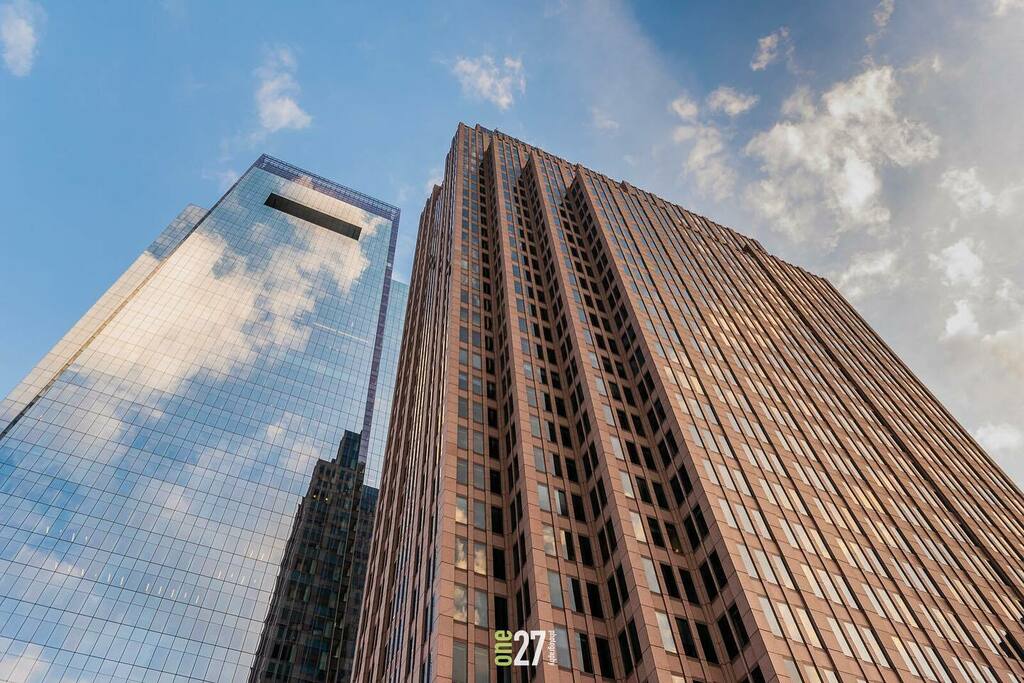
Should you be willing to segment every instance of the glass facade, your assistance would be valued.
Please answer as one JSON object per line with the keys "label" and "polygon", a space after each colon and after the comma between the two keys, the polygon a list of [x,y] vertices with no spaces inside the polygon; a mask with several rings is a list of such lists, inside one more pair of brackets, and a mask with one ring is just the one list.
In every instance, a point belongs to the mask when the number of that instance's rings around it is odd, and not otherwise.
{"label": "glass facade", "polygon": [[[346,432],[361,435],[372,430],[375,405],[389,407],[388,349],[382,332],[396,323],[388,305],[399,210],[265,156],[260,158],[209,212],[188,206],[0,406],[0,680],[181,681],[231,681],[248,677],[298,507],[319,461],[336,459]],[[349,235],[266,205],[273,193],[349,227]],[[372,438],[360,438],[359,462],[380,462],[371,452]]]}
{"label": "glass facade", "polygon": [[364,484],[370,488],[379,489],[382,466],[387,438],[403,328],[405,310],[410,286],[393,280],[390,284],[389,302],[382,340],[382,347],[377,382],[377,389],[366,457],[366,467]]}

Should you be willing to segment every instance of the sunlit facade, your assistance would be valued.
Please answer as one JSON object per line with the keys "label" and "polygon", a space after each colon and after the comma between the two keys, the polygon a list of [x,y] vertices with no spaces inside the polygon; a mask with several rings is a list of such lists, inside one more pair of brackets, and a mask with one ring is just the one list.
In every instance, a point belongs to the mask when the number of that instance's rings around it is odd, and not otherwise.
{"label": "sunlit facade", "polygon": [[243,681],[250,672],[299,503],[308,490],[317,462],[335,460],[346,433],[357,435],[356,461],[369,472],[380,470],[380,405],[388,408],[394,349],[383,342],[385,329],[401,328],[401,313],[389,308],[398,209],[264,155],[209,211],[188,206],[0,406],[0,681]]}
{"label": "sunlit facade", "polygon": [[[575,164],[497,131],[459,125],[446,160],[444,177],[422,212],[368,575],[354,680],[463,683],[614,680],[628,683],[940,681],[1001,683],[1024,680],[1024,496],[828,282],[768,253],[758,242],[639,188]],[[496,666],[496,629],[539,631],[548,637],[536,667]]]}

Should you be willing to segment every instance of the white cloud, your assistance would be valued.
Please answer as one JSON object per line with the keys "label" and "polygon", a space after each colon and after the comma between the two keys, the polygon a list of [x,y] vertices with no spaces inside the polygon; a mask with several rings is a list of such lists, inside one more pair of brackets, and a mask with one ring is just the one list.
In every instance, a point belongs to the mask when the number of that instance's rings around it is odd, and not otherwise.
{"label": "white cloud", "polygon": [[[9,681],[21,681],[25,683],[40,683],[45,679],[50,668],[50,662],[45,659],[43,648],[36,644],[19,641],[11,641],[4,653],[0,658],[0,680]],[[72,577],[67,583],[76,583]],[[65,577],[61,577],[63,585]]]}
{"label": "white cloud", "polygon": [[815,234],[830,241],[839,232],[853,228],[866,228],[880,231],[888,226],[891,211],[882,203],[880,171],[885,167],[909,167],[931,159],[938,154],[939,138],[925,124],[913,121],[897,111],[896,104],[900,92],[892,66],[872,67],[849,80],[835,84],[821,98],[820,106],[814,103],[808,90],[799,88],[783,105],[784,120],[752,138],[745,151],[761,162],[762,179],[748,187],[748,202],[777,230],[798,241]]}
{"label": "white cloud", "polygon": [[202,178],[215,181],[221,191],[227,191],[240,177],[239,173],[233,169],[225,169],[221,170],[203,171]]}
{"label": "white cloud", "polygon": [[995,205],[995,197],[978,178],[977,168],[973,167],[968,169],[951,168],[944,172],[941,178],[940,187],[947,192],[962,213],[968,214],[986,211]]}
{"label": "white cloud", "polygon": [[724,113],[731,117],[744,113],[750,109],[757,103],[759,98],[752,94],[741,93],[729,86],[720,86],[708,96],[706,102],[710,110]]}
{"label": "white cloud", "polygon": [[1001,301],[1015,307],[1021,307],[1021,302],[1020,297],[1023,292],[1017,286],[1014,282],[1007,278],[1003,278],[996,291],[996,297]]}
{"label": "white cloud", "polygon": [[698,187],[703,193],[720,201],[731,195],[736,183],[736,173],[728,163],[724,154],[725,148],[721,131],[712,125],[699,125],[694,128],[693,144],[686,163],[687,170],[694,174]]}
{"label": "white cloud", "polygon": [[1017,10],[1024,9],[1024,0],[995,0],[993,12],[998,16],[1003,16],[1012,11]]}
{"label": "white cloud", "polygon": [[1024,317],[1014,324],[983,336],[982,340],[985,353],[999,364],[1002,370],[1008,370],[1017,381],[1024,380]]}
{"label": "white cloud", "polygon": [[967,300],[959,300],[955,302],[955,312],[946,319],[944,332],[941,338],[948,339],[960,336],[968,336],[973,337],[979,335],[979,327],[972,308]]}
{"label": "white cloud", "polygon": [[488,54],[474,59],[462,57],[458,58],[452,68],[452,72],[457,78],[464,93],[494,103],[500,110],[505,110],[514,104],[516,94],[525,94],[526,80],[521,60],[505,57],[500,66]]}
{"label": "white cloud", "polygon": [[996,424],[988,423],[978,428],[974,435],[977,441],[989,452],[1013,451],[1024,447],[1024,434],[1018,427],[1004,423]]}
{"label": "white cloud", "polygon": [[691,120],[696,118],[698,114],[698,106],[685,95],[680,95],[670,103],[670,109],[680,118],[684,120]]}
{"label": "white cloud", "polygon": [[45,18],[45,13],[40,6],[27,0],[15,0],[17,1],[0,6],[0,43],[2,43],[3,57],[6,68],[16,77],[24,77],[30,73],[37,55],[40,28]]}
{"label": "white cloud", "polygon": [[878,252],[857,254],[851,259],[850,264],[837,278],[837,286],[848,298],[855,299],[876,288],[880,281],[889,286],[896,284],[899,279],[896,269],[897,261],[897,254],[892,250],[883,250]]}
{"label": "white cloud", "polygon": [[881,0],[872,15],[873,20],[877,28],[881,29],[887,26],[895,8],[895,4],[894,0]]}
{"label": "white cloud", "polygon": [[425,192],[429,196],[435,185],[440,185],[444,180],[442,171],[438,166],[431,169],[424,187]]}
{"label": "white cloud", "polygon": [[262,65],[255,72],[258,79],[258,87],[255,95],[260,123],[259,135],[265,135],[283,129],[302,129],[308,127],[313,119],[302,109],[295,99],[300,89],[294,75],[297,68],[297,62],[292,52],[286,48],[279,48],[272,51]]}
{"label": "white cloud", "polygon": [[939,254],[933,254],[929,256],[930,263],[942,272],[945,282],[952,286],[965,285],[976,287],[982,283],[984,272],[984,265],[982,259],[976,254],[974,241],[970,238],[966,237],[941,250]]}
{"label": "white cloud", "polygon": [[611,131],[616,130],[620,127],[618,122],[612,118],[608,113],[601,109],[596,107],[591,107],[591,122],[593,127],[598,130]]}
{"label": "white cloud", "polygon": [[796,119],[810,119],[816,114],[816,106],[812,92],[807,86],[798,86],[790,96],[783,101],[781,108],[781,112],[784,116]]}
{"label": "white cloud", "polygon": [[978,176],[978,170],[975,166],[967,169],[951,167],[944,172],[940,180],[940,186],[949,196],[962,214],[967,215],[983,213],[994,208],[999,215],[1007,215],[1014,211],[1018,203],[1018,198],[1024,191],[1024,182],[1007,186],[997,192],[991,191]]}
{"label": "white cloud", "polygon": [[750,63],[750,68],[756,71],[763,70],[768,66],[777,60],[780,54],[780,48],[785,47],[788,53],[791,49],[789,38],[789,28],[784,26],[774,32],[759,39],[756,52]]}
{"label": "white cloud", "polygon": [[[183,381],[206,370],[223,376],[248,366],[256,359],[272,352],[284,354],[304,349],[313,331],[306,320],[316,310],[318,291],[313,282],[332,282],[339,292],[348,293],[370,264],[360,242],[336,239],[298,219],[286,217],[295,234],[290,241],[281,240],[280,228],[257,222],[248,235],[253,249],[265,249],[273,254],[260,269],[247,268],[216,222],[196,230],[173,254],[183,268],[159,270],[127,305],[125,315],[116,317],[81,359],[88,368],[114,376],[124,372],[123,367],[149,368],[145,385],[172,394]],[[344,202],[323,195],[318,197],[324,210],[360,227],[364,238],[373,234],[386,221]],[[182,308],[173,326],[145,314],[149,311],[201,291],[204,305]],[[221,209],[240,212],[246,209],[229,198]],[[155,370],[151,358],[163,358]],[[211,273],[218,285],[210,288]],[[139,320],[151,322],[152,326],[139,324]],[[288,195],[287,186],[277,190]]]}
{"label": "white cloud", "polygon": [[866,41],[869,46],[873,46],[880,38],[888,25],[895,8],[895,0],[881,0],[874,11],[872,15],[873,22],[876,28],[875,32],[866,37]]}
{"label": "white cloud", "polygon": [[676,144],[690,144],[690,150],[684,166],[685,171],[695,179],[698,189],[704,194],[718,200],[722,200],[731,194],[736,184],[737,174],[727,161],[725,140],[722,131],[715,125],[698,121],[698,106],[682,94],[670,103],[670,109],[684,122],[673,130],[672,139]]}

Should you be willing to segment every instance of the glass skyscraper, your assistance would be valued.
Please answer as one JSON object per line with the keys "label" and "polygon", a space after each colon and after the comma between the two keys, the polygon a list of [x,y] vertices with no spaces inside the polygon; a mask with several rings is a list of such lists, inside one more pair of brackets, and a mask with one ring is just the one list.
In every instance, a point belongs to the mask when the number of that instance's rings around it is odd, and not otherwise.
{"label": "glass skyscraper", "polygon": [[309,492],[318,463],[335,461],[343,451],[371,484],[378,478],[397,351],[401,323],[404,287],[390,281],[399,214],[396,208],[263,155],[209,211],[190,205],[173,221],[0,406],[0,681],[232,681],[249,676],[300,501]]}

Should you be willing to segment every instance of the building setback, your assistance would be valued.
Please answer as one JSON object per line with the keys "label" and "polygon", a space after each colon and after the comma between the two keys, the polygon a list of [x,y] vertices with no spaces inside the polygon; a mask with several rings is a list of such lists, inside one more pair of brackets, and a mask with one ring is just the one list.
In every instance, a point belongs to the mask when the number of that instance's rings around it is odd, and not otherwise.
{"label": "building setback", "polygon": [[[0,405],[0,681],[239,681],[249,676],[278,585],[300,504],[324,471],[348,468],[343,490],[372,505],[379,475],[394,364],[390,358],[401,328],[403,288],[390,282],[399,215],[396,208],[267,156],[260,157],[210,211],[191,206],[184,210]],[[333,547],[323,563],[339,565],[345,582],[338,590],[329,656],[314,664],[324,672],[345,666],[359,603],[365,547],[341,558]],[[373,511],[361,507],[343,532],[330,526],[330,534],[363,536]],[[265,661],[283,679],[300,674],[307,660]],[[305,640],[292,649],[307,655]],[[288,614],[307,615],[307,606]]]}
{"label": "building setback", "polygon": [[[448,153],[443,184],[434,188],[421,216],[407,317],[357,650],[356,681],[620,680],[625,681],[1023,681],[1024,496],[828,282],[767,253],[757,242],[653,195],[491,130],[460,125]],[[494,667],[494,629],[553,631],[552,664],[546,646],[536,670]]]}

